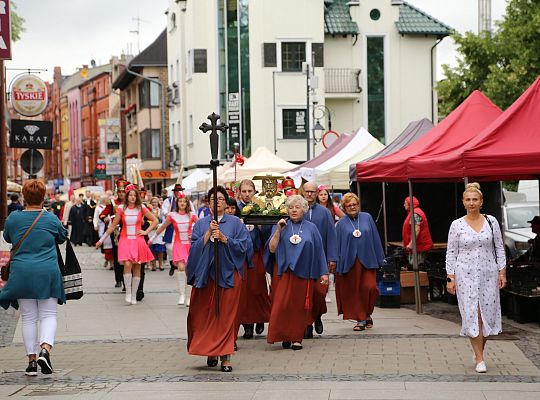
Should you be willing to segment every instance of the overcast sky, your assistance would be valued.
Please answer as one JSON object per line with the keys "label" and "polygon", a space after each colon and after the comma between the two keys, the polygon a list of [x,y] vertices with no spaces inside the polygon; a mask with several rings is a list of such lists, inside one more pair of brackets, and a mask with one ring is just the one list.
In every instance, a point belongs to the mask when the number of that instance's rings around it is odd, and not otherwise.
{"label": "overcast sky", "polygon": [[[109,62],[110,56],[130,52],[137,53],[137,36],[139,40],[141,50],[151,43],[167,25],[164,13],[168,6],[168,0],[15,0],[20,15],[25,18],[26,31],[19,42],[13,43],[13,60],[6,63],[8,68],[43,68],[49,70],[40,75],[46,80],[50,80],[54,66],[61,66],[63,75],[70,75],[84,64],[90,64],[92,59],[99,65]],[[410,3],[461,32],[477,30],[477,0],[408,0]],[[455,65],[455,51],[451,39],[447,38],[438,46],[438,64],[447,63]],[[500,19],[505,10],[506,0],[492,0],[492,19]],[[14,75],[17,71],[8,71],[8,81]],[[137,27],[137,17],[142,20]],[[133,31],[139,30],[138,37]]]}

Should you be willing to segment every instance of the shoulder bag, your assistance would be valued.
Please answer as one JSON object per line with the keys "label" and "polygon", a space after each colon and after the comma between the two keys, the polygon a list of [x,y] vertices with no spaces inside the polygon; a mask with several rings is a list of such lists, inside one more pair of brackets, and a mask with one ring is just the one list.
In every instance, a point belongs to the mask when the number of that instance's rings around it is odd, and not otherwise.
{"label": "shoulder bag", "polygon": [[24,234],[10,251],[10,259],[1,269],[1,276],[0,276],[3,281],[8,281],[10,272],[10,264],[11,260],[18,250],[23,241],[34,227],[45,211],[44,208]]}
{"label": "shoulder bag", "polygon": [[66,250],[65,263],[61,254],[59,246],[56,246],[58,259],[59,268],[63,277],[65,291],[67,300],[77,300],[83,297],[82,272],[69,238],[66,241]]}

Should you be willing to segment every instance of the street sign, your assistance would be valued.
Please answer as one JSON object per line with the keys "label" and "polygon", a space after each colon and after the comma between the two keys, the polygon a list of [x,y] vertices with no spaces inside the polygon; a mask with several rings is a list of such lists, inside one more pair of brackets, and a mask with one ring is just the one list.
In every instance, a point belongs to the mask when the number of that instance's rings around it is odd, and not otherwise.
{"label": "street sign", "polygon": [[48,121],[39,121],[29,120],[11,119],[11,129],[10,134],[9,147],[15,148],[52,149],[52,122]]}
{"label": "street sign", "polygon": [[21,155],[20,159],[20,163],[22,170],[31,175],[37,174],[43,166],[44,161],[43,156],[39,151],[32,149],[28,149]]}
{"label": "street sign", "polygon": [[121,156],[117,156],[110,155],[106,156],[106,173],[108,176],[117,175],[122,175],[123,171],[122,159]]}
{"label": "street sign", "polygon": [[94,171],[94,179],[97,180],[104,180],[108,179],[106,168],[106,160],[104,159],[97,159],[97,164]]}

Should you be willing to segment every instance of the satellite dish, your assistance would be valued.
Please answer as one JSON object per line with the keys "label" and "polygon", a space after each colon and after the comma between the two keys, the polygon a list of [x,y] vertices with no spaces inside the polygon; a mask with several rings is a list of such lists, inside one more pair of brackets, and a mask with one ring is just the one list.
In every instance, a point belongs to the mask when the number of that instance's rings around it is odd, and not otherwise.
{"label": "satellite dish", "polygon": [[93,58],[90,63],[93,68],[96,67],[96,62]]}

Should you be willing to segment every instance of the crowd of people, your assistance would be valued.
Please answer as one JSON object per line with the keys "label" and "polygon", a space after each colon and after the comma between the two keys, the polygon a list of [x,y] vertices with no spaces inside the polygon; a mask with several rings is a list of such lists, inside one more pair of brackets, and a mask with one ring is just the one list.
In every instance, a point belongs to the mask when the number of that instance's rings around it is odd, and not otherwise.
{"label": "crowd of people", "polygon": [[[116,195],[105,193],[94,199],[90,194],[72,199],[64,204],[51,204],[52,211],[35,224],[32,240],[12,257],[12,276],[0,293],[0,306],[21,307],[24,340],[29,360],[27,375],[34,375],[39,364],[43,373],[52,373],[50,357],[56,326],[56,305],[65,302],[54,247],[69,236],[66,227],[71,226],[70,240],[76,245],[84,243],[101,249],[104,255],[104,267],[114,270],[115,286],[125,291],[125,303],[135,306],[144,296],[145,269],[164,270],[165,259],[170,263],[170,275],[177,271],[179,305],[189,306],[187,321],[189,354],[204,356],[208,367],[216,367],[220,360],[223,373],[232,371],[232,356],[238,348],[237,341],[242,326],[245,340],[264,333],[267,324],[267,343],[280,343],[284,349],[302,350],[305,340],[324,332],[323,317],[329,307],[327,296],[332,274],[335,282],[337,313],[352,322],[353,331],[363,331],[374,327],[373,312],[379,294],[376,271],[384,260],[384,251],[378,231],[371,214],[360,211],[360,199],[353,193],[344,194],[339,205],[330,200],[328,188],[307,181],[300,190],[286,190],[285,210],[278,222],[271,225],[253,225],[242,221],[242,209],[251,204],[257,191],[252,180],[241,180],[237,194],[220,186],[211,189],[200,208],[196,208],[178,183],[170,196],[155,197],[130,182],[117,180]],[[505,270],[506,263],[499,225],[494,217],[481,214],[482,194],[478,184],[468,184],[463,195],[466,216],[453,222],[449,234],[447,255],[448,291],[457,294],[463,322],[461,334],[470,338],[477,372],[486,372],[483,353],[487,337],[502,331],[498,290],[506,285]],[[26,209],[9,215],[3,235],[9,243],[16,243],[43,212],[44,185],[38,181],[28,181],[23,188]],[[432,244],[426,217],[415,198],[406,198],[404,204],[407,213],[403,229],[404,248],[409,249],[413,234],[419,253],[427,251]],[[36,290],[26,276],[35,270],[36,261],[43,267],[40,289]],[[45,242],[36,253],[30,244],[38,234]],[[38,319],[42,326],[39,341],[36,336]],[[216,216],[211,208],[217,201]]]}

